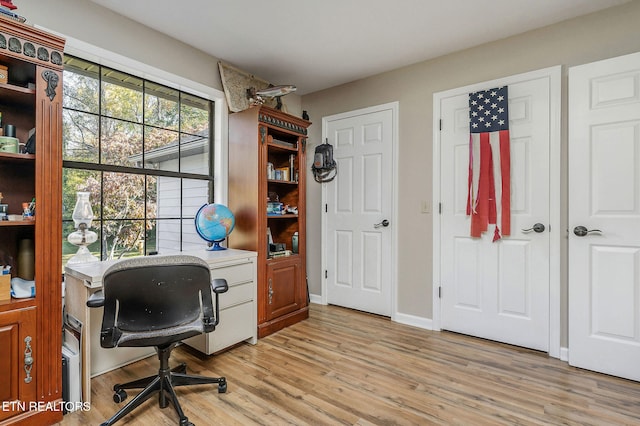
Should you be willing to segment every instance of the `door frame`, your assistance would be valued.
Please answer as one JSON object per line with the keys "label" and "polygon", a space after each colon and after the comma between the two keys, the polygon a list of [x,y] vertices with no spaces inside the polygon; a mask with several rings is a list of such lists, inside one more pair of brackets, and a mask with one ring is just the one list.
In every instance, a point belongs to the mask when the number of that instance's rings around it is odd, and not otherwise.
{"label": "door frame", "polygon": [[[390,302],[391,320],[396,320],[397,310],[397,262],[398,216],[397,212],[398,200],[398,145],[399,101],[387,103],[328,116],[322,117],[322,142],[328,138],[328,123],[332,121],[389,110],[392,112],[392,174],[392,205],[390,221],[392,225],[389,230],[391,234],[391,277],[390,290],[391,298]],[[328,257],[326,244],[327,238],[327,212],[321,212],[321,275],[321,304],[327,305],[328,280],[323,272],[327,270],[327,261]],[[321,210],[327,203],[327,185],[322,182]]]}
{"label": "door frame", "polygon": [[433,223],[433,291],[432,296],[433,308],[432,330],[441,330],[441,304],[439,294],[441,282],[441,220],[438,207],[441,201],[441,147],[440,122],[442,112],[440,107],[442,99],[493,87],[518,83],[523,81],[541,78],[549,78],[550,119],[549,174],[550,220],[549,305],[549,356],[561,359],[561,238],[564,234],[561,228],[561,98],[561,78],[562,66],[561,65],[473,84],[433,94],[433,204],[434,208]]}

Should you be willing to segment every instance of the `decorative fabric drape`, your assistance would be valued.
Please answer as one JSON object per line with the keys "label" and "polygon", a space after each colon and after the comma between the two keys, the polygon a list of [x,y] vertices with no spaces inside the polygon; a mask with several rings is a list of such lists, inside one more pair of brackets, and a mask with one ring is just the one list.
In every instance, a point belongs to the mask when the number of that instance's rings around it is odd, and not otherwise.
{"label": "decorative fabric drape", "polygon": [[506,86],[469,94],[470,122],[469,163],[467,213],[471,218],[471,225],[470,236],[475,237],[481,237],[482,233],[487,231],[490,224],[495,224],[493,242],[510,234],[510,145],[508,109],[508,90]]}

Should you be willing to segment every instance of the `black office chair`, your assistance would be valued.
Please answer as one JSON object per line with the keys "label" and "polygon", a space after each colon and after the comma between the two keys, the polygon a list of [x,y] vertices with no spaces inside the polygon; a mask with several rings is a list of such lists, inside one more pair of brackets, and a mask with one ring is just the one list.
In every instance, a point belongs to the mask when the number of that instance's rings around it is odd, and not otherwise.
{"label": "black office chair", "polygon": [[[185,426],[193,425],[184,414],[178,401],[174,388],[179,386],[217,383],[219,394],[227,391],[227,383],[224,377],[214,378],[186,374],[186,365],[182,364],[172,369],[168,368],[171,350],[184,339],[214,330],[219,321],[218,295],[229,290],[225,279],[211,280],[209,266],[200,258],[183,255],[170,256],[138,257],[121,261],[108,268],[103,277],[103,289],[91,296],[87,302],[87,307],[104,307],[100,340],[102,348],[127,347],[155,347],[160,361],[158,374],[113,387],[115,402],[123,402],[127,396],[125,389],[145,388],[112,417],[101,425],[112,425],[156,393],[159,393],[159,407],[166,408],[170,401],[180,418],[180,425]],[[215,306],[211,295],[215,293]]]}

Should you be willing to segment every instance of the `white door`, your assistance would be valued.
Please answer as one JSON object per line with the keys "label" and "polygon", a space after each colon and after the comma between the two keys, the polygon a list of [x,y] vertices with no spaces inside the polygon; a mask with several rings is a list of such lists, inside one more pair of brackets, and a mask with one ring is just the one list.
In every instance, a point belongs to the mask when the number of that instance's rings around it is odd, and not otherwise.
{"label": "white door", "polygon": [[575,366],[640,381],[640,53],[620,57],[570,68],[569,73],[569,340],[569,363]]}
{"label": "white door", "polygon": [[386,316],[391,316],[393,289],[394,249],[394,154],[395,120],[398,104],[394,103],[323,118],[323,135],[334,148],[334,158],[337,163],[337,177],[326,185],[324,200],[325,217],[324,244],[326,303],[338,305]]}
{"label": "white door", "polygon": [[[441,328],[488,339],[549,352],[550,328],[550,226],[551,220],[550,191],[550,145],[558,142],[555,133],[554,115],[560,111],[553,103],[559,104],[559,66],[553,70],[511,77],[497,85],[476,85],[447,92],[440,97],[441,130],[440,135],[440,244]],[[470,238],[470,220],[466,213],[469,155],[469,118],[468,93],[496,87],[507,84],[508,88],[509,125],[511,144],[511,235],[493,242],[493,226],[480,238]]]}

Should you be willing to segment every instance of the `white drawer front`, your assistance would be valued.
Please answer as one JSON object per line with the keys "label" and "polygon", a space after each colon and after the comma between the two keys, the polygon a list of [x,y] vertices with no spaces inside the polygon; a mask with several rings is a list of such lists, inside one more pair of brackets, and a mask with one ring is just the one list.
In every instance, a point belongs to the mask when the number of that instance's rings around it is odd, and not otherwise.
{"label": "white drawer front", "polygon": [[224,266],[212,269],[211,274],[212,279],[217,278],[223,278],[227,280],[227,282],[230,287],[236,284],[254,280],[254,270],[253,263],[245,263],[243,264],[239,264],[228,266]]}
{"label": "white drawer front", "polygon": [[221,310],[246,302],[254,300],[255,283],[251,281],[230,286],[228,291],[219,295],[219,301]]}
{"label": "white drawer front", "polygon": [[215,352],[242,341],[253,337],[257,326],[255,320],[256,315],[253,311],[255,305],[251,302],[247,302],[224,310],[220,314],[220,322],[214,331],[209,335],[213,342],[212,351]]}
{"label": "white drawer front", "polygon": [[220,321],[213,332],[206,334],[202,334],[188,339],[183,342],[208,355],[217,352],[240,342],[254,337],[256,330],[255,314],[253,311],[255,308],[253,302],[247,302],[242,304],[231,307],[221,312]]}

